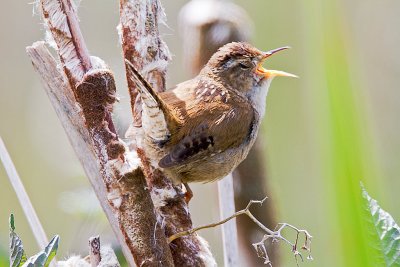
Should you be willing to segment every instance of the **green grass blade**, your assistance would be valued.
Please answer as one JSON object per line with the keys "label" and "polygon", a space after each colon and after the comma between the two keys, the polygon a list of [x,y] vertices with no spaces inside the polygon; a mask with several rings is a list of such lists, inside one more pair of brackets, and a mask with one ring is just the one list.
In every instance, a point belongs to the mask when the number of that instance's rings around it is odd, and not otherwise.
{"label": "green grass blade", "polygon": [[332,0],[321,1],[317,0],[305,1],[304,15],[306,28],[308,60],[312,62],[309,76],[314,106],[313,112],[316,117],[316,133],[320,157],[321,173],[321,178],[324,182],[324,190],[326,197],[325,204],[327,212],[326,232],[328,232],[329,246],[329,254],[334,253],[333,257],[329,255],[330,261],[326,261],[323,266],[376,267],[378,255],[375,250],[370,247],[368,240],[368,230],[365,224],[363,215],[364,209],[359,183],[360,179],[371,188],[378,192],[377,173],[373,149],[364,106],[361,82],[357,80],[357,58],[350,52],[353,46],[352,37],[348,32],[349,26],[346,21],[346,6],[344,2]]}

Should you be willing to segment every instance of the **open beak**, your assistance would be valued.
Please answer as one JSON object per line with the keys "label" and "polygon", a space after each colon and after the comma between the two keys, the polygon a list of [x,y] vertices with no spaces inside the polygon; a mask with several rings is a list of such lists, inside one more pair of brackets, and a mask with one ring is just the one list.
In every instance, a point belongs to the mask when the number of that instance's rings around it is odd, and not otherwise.
{"label": "open beak", "polygon": [[259,64],[258,64],[256,72],[261,75],[265,76],[267,78],[272,78],[277,76],[281,76],[299,78],[296,75],[282,71],[274,70],[269,70],[265,69],[262,65],[265,60],[272,55],[280,51],[281,51],[291,48],[288,46],[284,46],[286,47],[282,47],[265,52]]}

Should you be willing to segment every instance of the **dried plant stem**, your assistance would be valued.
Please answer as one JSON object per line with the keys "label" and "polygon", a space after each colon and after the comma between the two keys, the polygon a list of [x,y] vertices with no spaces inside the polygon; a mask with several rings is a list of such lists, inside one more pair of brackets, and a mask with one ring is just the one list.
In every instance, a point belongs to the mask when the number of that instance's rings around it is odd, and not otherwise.
{"label": "dried plant stem", "polygon": [[98,236],[94,237],[91,237],[89,240],[89,253],[90,265],[93,267],[97,267],[101,261],[101,257],[100,248],[101,247],[100,242],[100,237]]}
{"label": "dried plant stem", "polygon": [[[159,34],[159,24],[165,23],[165,15],[160,0],[120,0],[120,30],[123,50],[125,60],[133,65],[156,91],[165,91],[165,78],[170,54],[168,48]],[[147,158],[146,147],[137,149],[141,159],[148,187],[155,205],[159,225],[164,227],[166,236],[188,229],[192,228],[192,222],[188,208],[182,193],[181,187],[173,185],[170,179],[156,166],[151,166],[151,159]],[[187,236],[174,242],[170,247],[175,266],[215,266],[216,264],[206,242],[199,236]],[[126,72],[133,115],[133,128],[135,133],[130,141],[137,146],[137,141],[146,137],[139,135],[141,124],[141,105],[137,90],[138,84],[127,67]]]}
{"label": "dried plant stem", "polygon": [[269,234],[273,234],[274,232],[263,225],[252,215],[249,209],[250,208],[252,204],[258,203],[258,204],[262,205],[263,203],[267,198],[266,196],[263,200],[259,201],[251,200],[245,209],[236,212],[230,216],[216,223],[214,223],[198,227],[193,228],[189,230],[180,232],[173,235],[168,238],[169,242],[171,242],[178,238],[188,235],[190,235],[198,231],[203,229],[212,228],[223,224],[231,220],[232,219],[244,214],[248,216],[266,232]]}
{"label": "dried plant stem", "polygon": [[68,25],[71,33],[72,41],[75,47],[79,59],[85,72],[89,71],[92,66],[90,59],[89,51],[88,50],[79,26],[78,19],[76,12],[70,0],[60,0],[64,8]]}
{"label": "dried plant stem", "polygon": [[48,241],[47,237],[38,217],[22,182],[13,163],[9,154],[0,136],[0,158],[2,162],[8,176],[11,184],[14,189],[25,215],[28,221],[30,227],[38,245],[41,249],[45,248],[49,242]]}
{"label": "dried plant stem", "polygon": [[[143,174],[138,165],[138,160],[134,154],[129,154],[125,150],[124,145],[108,137],[110,133],[102,127],[88,128],[93,122],[91,116],[82,117],[82,110],[78,109],[71,89],[57,67],[57,63],[41,41],[26,49],[36,70],[40,75],[45,89],[53,106],[86,173],[117,237],[127,260],[131,266],[140,265],[145,262],[165,262],[165,266],[172,266],[172,258],[162,230],[157,224],[153,205]],[[88,82],[88,84],[94,84],[100,92],[105,88],[101,85]],[[104,121],[100,120],[97,125],[108,125]],[[109,86],[114,81],[104,80]],[[120,158],[120,153],[123,153],[125,159]],[[95,101],[96,106],[102,101]],[[105,73],[100,70],[97,74]],[[106,118],[100,114],[99,118]],[[96,115],[93,120],[99,119]],[[114,148],[115,152],[109,150]],[[124,149],[115,149],[119,147]]]}
{"label": "dried plant stem", "polygon": [[[190,235],[200,230],[205,229],[212,228],[223,224],[241,215],[246,215],[255,223],[266,233],[261,241],[257,243],[253,244],[260,257],[264,258],[266,260],[265,263],[271,265],[267,252],[264,246],[264,242],[271,238],[273,242],[281,240],[290,245],[292,252],[293,252],[297,263],[297,258],[298,256],[303,260],[302,254],[299,252],[298,247],[299,235],[304,233],[304,243],[300,248],[311,253],[311,240],[312,236],[306,230],[300,229],[294,226],[287,223],[278,223],[277,230],[272,230],[263,225],[255,216],[251,213],[250,208],[253,204],[258,204],[262,205],[267,198],[266,196],[263,200],[251,200],[245,208],[241,210],[236,212],[232,215],[221,221],[214,223],[198,227],[193,228],[189,230],[183,231],[173,235],[168,238],[169,242],[173,241],[184,236]],[[294,242],[290,241],[282,235],[282,231],[286,228],[290,228],[296,232],[296,238]],[[312,259],[311,254],[306,258]]]}

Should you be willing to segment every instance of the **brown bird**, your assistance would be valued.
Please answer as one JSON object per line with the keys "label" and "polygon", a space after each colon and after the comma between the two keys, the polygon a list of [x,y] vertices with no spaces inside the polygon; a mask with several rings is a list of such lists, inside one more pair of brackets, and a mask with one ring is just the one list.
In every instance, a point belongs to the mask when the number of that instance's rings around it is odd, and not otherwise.
{"label": "brown bird", "polygon": [[156,164],[171,178],[174,183],[184,183],[189,194],[191,193],[186,183],[191,182],[210,182],[218,180],[230,173],[237,165],[245,159],[256,138],[260,124],[265,112],[267,91],[273,78],[279,76],[298,77],[292,74],[281,71],[264,69],[262,65],[265,60],[272,55],[290,47],[282,47],[264,53],[248,43],[233,42],[221,47],[211,58],[198,75],[194,78],[179,84],[166,92],[156,93],[148,83],[127,60],[127,67],[139,86],[139,90],[142,100],[142,123],[145,139],[141,145],[146,147],[152,153],[149,157],[156,160]]}

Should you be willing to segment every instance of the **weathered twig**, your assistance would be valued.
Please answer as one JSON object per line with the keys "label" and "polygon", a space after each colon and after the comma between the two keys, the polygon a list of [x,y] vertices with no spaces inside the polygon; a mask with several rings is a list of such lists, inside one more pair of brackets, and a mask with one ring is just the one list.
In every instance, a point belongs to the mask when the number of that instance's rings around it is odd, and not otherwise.
{"label": "weathered twig", "polygon": [[264,199],[260,201],[252,200],[249,202],[246,208],[236,212],[230,216],[216,223],[214,223],[198,227],[193,228],[188,230],[177,233],[169,237],[169,242],[171,242],[178,238],[188,235],[190,235],[198,231],[203,229],[212,228],[223,224],[231,220],[232,219],[244,214],[248,216],[261,228],[266,232],[269,234],[273,234],[274,232],[263,225],[253,216],[249,209],[253,204],[257,203],[261,205],[263,204],[263,203],[267,198],[266,196]]}
{"label": "weathered twig", "polygon": [[[167,46],[160,37],[158,28],[160,24],[165,23],[165,15],[159,0],[147,0],[143,1],[131,0],[120,0],[120,12],[121,18],[119,27],[125,59],[132,63],[157,91],[164,91],[166,70],[170,56]],[[145,137],[141,135],[141,106],[137,92],[137,86],[127,70],[127,77],[134,121],[130,131],[134,146],[138,147],[138,152],[142,162],[153,201],[156,207],[159,225],[163,227],[167,236],[191,228],[192,224],[188,207],[184,200],[181,188],[173,185],[169,179],[155,166],[151,164],[151,160],[147,156],[146,149],[140,146],[140,140]],[[172,255],[176,266],[215,266],[215,261],[210,252],[207,244],[200,236],[192,235],[175,241],[171,246]]]}
{"label": "weathered twig", "polygon": [[13,163],[9,154],[5,146],[1,137],[0,138],[0,159],[5,169],[11,184],[15,192],[23,210],[33,234],[40,249],[44,248],[49,244],[48,239],[33,206],[22,182]]}
{"label": "weathered twig", "polygon": [[[168,238],[170,242],[182,237],[193,234],[200,230],[205,229],[212,228],[223,224],[241,215],[247,215],[265,234],[260,242],[254,243],[253,245],[257,252],[258,256],[265,259],[265,264],[271,265],[264,243],[269,239],[270,239],[274,242],[281,240],[287,243],[291,248],[292,252],[293,252],[297,263],[297,259],[298,255],[302,260],[302,255],[298,249],[299,234],[304,234],[305,239],[304,243],[300,248],[311,253],[311,242],[312,236],[306,230],[300,229],[294,226],[287,223],[278,223],[277,230],[272,230],[268,228],[264,225],[254,216],[250,210],[250,207],[254,204],[258,204],[262,205],[267,198],[266,196],[263,200],[251,200],[245,208],[218,222],[194,228],[174,234]],[[286,228],[293,229],[296,233],[296,238],[294,242],[290,241],[282,235],[282,231]],[[310,253],[306,259],[312,259]]]}
{"label": "weathered twig", "polygon": [[[235,193],[235,202],[236,206],[241,206],[245,205],[248,199],[255,198],[260,198],[266,195],[270,196],[270,200],[275,197],[269,185],[265,164],[266,160],[263,150],[262,141],[262,135],[261,138],[257,138],[256,142],[246,158],[233,173]],[[248,250],[247,256],[248,254],[247,260],[254,259],[251,253],[251,247],[245,244],[253,243],[256,242],[255,237],[260,236],[263,232],[243,217],[237,220],[238,226],[239,242],[244,245],[240,248]],[[275,208],[272,200],[272,204],[254,211],[254,216],[260,220],[265,225],[272,228],[277,222]],[[269,257],[272,262],[279,265],[279,251],[277,247],[272,247],[269,252]],[[254,261],[252,266],[257,264]]]}
{"label": "weathered twig", "polygon": [[[304,242],[300,249],[308,251],[307,259],[312,261],[311,250],[311,242],[312,236],[305,230],[299,229],[296,227],[287,223],[278,223],[277,227],[275,227],[279,229],[277,230],[275,229],[273,234],[265,234],[260,242],[254,243],[253,242],[253,246],[257,252],[258,257],[265,259],[264,264],[272,265],[265,247],[265,242],[270,239],[274,242],[281,240],[285,241],[290,246],[295,258],[297,266],[299,266],[298,261],[298,256],[303,262],[303,257],[298,249],[299,235],[304,233]],[[294,242],[292,242],[287,239],[283,237],[281,233],[285,228],[289,228],[296,231],[296,237]]]}

